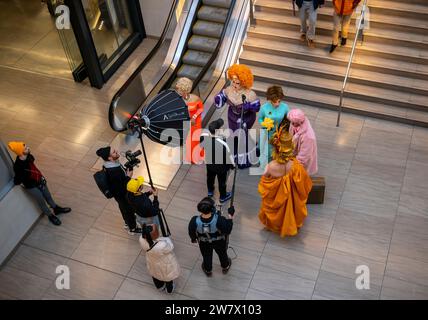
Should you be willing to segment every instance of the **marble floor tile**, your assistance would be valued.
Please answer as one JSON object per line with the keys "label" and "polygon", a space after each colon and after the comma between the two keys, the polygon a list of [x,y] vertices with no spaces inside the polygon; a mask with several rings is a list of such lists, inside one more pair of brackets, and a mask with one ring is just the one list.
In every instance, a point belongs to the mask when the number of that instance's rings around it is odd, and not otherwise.
{"label": "marble floor tile", "polygon": [[372,215],[380,217],[391,218],[395,216],[398,205],[399,197],[401,189],[401,185],[383,180],[363,178],[350,173],[342,198],[341,207],[349,210],[366,213]]}
{"label": "marble floor tile", "polygon": [[428,198],[419,196],[407,190],[403,189],[401,193],[400,198],[398,210],[398,215],[409,215],[414,216],[412,215],[418,216],[424,218],[428,218]]}
{"label": "marble floor tile", "polygon": [[47,137],[43,142],[38,148],[37,150],[52,155],[58,156],[62,158],[79,161],[84,157],[89,150],[89,147],[79,144],[73,143],[59,139],[55,138]]}
{"label": "marble floor tile", "polygon": [[286,299],[284,298],[278,297],[261,291],[250,288],[249,288],[246,296],[245,299],[246,300],[258,301],[263,300],[277,300]]}
{"label": "marble floor tile", "polygon": [[318,211],[310,207],[308,210],[308,216],[305,220],[303,229],[307,232],[312,233],[318,233],[322,235],[329,236],[332,230],[335,220],[336,210],[326,213]]}
{"label": "marble floor tile", "polygon": [[428,263],[400,256],[395,255],[390,252],[388,259],[386,268],[385,275],[386,276],[400,280],[409,282],[425,286],[428,286]]}
{"label": "marble floor tile", "polygon": [[191,298],[178,293],[176,291],[172,294],[167,294],[166,291],[162,292],[156,289],[154,285],[141,282],[127,278],[122,284],[114,298],[114,300],[190,300]]}
{"label": "marble floor tile", "polygon": [[354,279],[346,278],[336,274],[328,272],[321,271],[316,284],[314,292],[314,297],[320,297],[333,300],[378,300],[380,295],[380,286],[370,283],[370,289],[363,289],[361,290],[357,289],[355,281],[356,281],[357,275]]}
{"label": "marble floor tile", "polygon": [[269,238],[268,243],[279,247],[298,251],[315,257],[322,258],[326,250],[329,237],[318,233],[309,232],[305,231],[303,225],[303,229],[295,236],[282,238],[278,235],[272,232]]}
{"label": "marble floor tile", "polygon": [[362,234],[341,231],[334,226],[328,245],[329,248],[344,252],[362,257],[374,260],[381,263],[385,263],[387,258],[389,247],[389,239],[376,236],[369,236]]}
{"label": "marble floor tile", "polygon": [[412,136],[413,132],[413,126],[400,123],[397,123],[380,119],[370,118],[365,118],[363,129],[368,128],[392,133],[399,134],[407,136]]}
{"label": "marble floor tile", "polygon": [[103,269],[118,273],[126,276],[135,262],[141,250],[141,248],[136,235],[134,239],[127,239],[94,229],[91,229],[73,254],[72,259]]}
{"label": "marble floor tile", "polygon": [[138,235],[129,235],[127,230],[123,227],[125,223],[120,212],[117,207],[115,211],[112,210],[104,209],[97,219],[93,225],[93,229],[123,238],[134,241],[138,241]]}
{"label": "marble floor tile", "polygon": [[194,299],[209,300],[216,300],[221,299],[225,300],[234,299],[244,299],[250,284],[252,278],[252,274],[248,274],[232,268],[226,275],[222,274],[221,269],[213,267],[213,274],[211,277],[207,277],[203,272],[201,268],[196,266],[193,270],[182,292],[181,293]]}
{"label": "marble floor tile", "polygon": [[310,299],[314,289],[315,281],[305,279],[289,273],[279,271],[263,266],[259,266],[252,279],[250,289],[252,289],[260,291],[276,297],[279,299],[295,300],[306,299]]}
{"label": "marble floor tile", "polygon": [[23,245],[20,245],[18,249],[12,257],[8,263],[8,266],[48,280],[55,280],[58,275],[56,272],[56,268],[60,265],[62,265],[66,262],[67,258],[44,251]]}
{"label": "marble floor tile", "polygon": [[43,299],[56,300],[84,300],[88,299],[93,300],[102,300],[113,299],[122,283],[125,277],[106,271],[77,261],[69,260],[65,263],[69,267],[70,273],[70,290],[58,290],[53,284],[49,289],[44,296]]}
{"label": "marble floor tile", "polygon": [[60,217],[62,224],[60,227],[52,225],[44,215],[28,236],[25,238],[24,243],[29,246],[66,257],[70,257],[79,245],[83,238],[94,222],[95,219],[73,211],[68,214]]}
{"label": "marble floor tile", "polygon": [[382,284],[385,268],[386,263],[378,262],[374,260],[351,254],[347,252],[340,251],[328,248],[322,262],[321,270],[327,272],[331,273],[347,278],[355,280],[359,274],[356,274],[356,268],[361,265],[365,265],[369,267],[370,275],[370,282],[380,287]]}
{"label": "marble floor tile", "polygon": [[234,225],[232,232],[230,236],[230,246],[238,245],[243,248],[250,250],[253,250],[258,252],[262,252],[267,242],[271,232],[264,230],[261,225],[259,229],[238,225]]}
{"label": "marble floor tile", "polygon": [[85,214],[91,217],[98,217],[102,212],[105,207],[109,201],[100,192],[99,196],[89,195],[82,190],[71,189],[66,186],[62,186],[55,192],[55,199],[58,203],[66,205],[72,208],[73,211],[77,211],[81,213]]}
{"label": "marble floor tile", "polygon": [[267,244],[260,259],[259,265],[298,276],[305,279],[316,281],[320,268],[322,260],[321,258],[302,253],[294,250],[284,248],[269,244]]}
{"label": "marble floor tile", "polygon": [[382,300],[428,300],[428,286],[424,286],[396,279],[386,276],[384,279],[382,288],[381,297]]}
{"label": "marble floor tile", "polygon": [[335,230],[347,233],[356,233],[370,237],[375,237],[389,241],[391,238],[394,226],[394,218],[383,218],[377,217],[373,215],[368,214],[364,214],[360,212],[355,212],[340,207],[335,218],[334,226],[334,230]]}
{"label": "marble floor tile", "polygon": [[5,266],[0,272],[0,294],[12,297],[13,298],[26,300],[35,299],[41,299],[43,295],[48,289],[51,285],[53,281],[49,279],[43,278],[27,272],[16,269],[10,266]]}
{"label": "marble floor tile", "polygon": [[378,163],[375,161],[371,161],[356,159],[354,159],[351,166],[350,171],[353,175],[356,175],[364,178],[373,179],[373,178],[398,184],[402,183],[405,173],[405,168],[401,166],[390,165],[383,163]]}
{"label": "marble floor tile", "polygon": [[181,198],[180,189],[179,189],[177,194],[170,202],[168,207],[165,212],[168,216],[172,216],[189,221],[193,216],[198,215],[197,206],[198,202],[204,197],[202,197],[197,201],[190,200],[186,198]]}

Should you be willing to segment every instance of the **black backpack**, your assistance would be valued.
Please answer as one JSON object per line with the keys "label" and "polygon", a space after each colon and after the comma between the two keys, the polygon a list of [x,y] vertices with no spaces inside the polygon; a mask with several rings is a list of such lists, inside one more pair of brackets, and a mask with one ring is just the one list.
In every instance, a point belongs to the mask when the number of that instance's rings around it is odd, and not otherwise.
{"label": "black backpack", "polygon": [[107,173],[104,167],[103,168],[103,169],[95,173],[93,176],[96,183],[101,192],[103,193],[105,197],[109,199],[113,197],[113,195],[111,191],[110,190],[109,182],[108,178]]}

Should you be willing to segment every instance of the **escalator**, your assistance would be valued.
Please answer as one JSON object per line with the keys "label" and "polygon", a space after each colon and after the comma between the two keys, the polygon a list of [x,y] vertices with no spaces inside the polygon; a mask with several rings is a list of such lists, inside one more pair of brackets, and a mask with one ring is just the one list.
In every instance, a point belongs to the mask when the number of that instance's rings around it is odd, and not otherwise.
{"label": "escalator", "polygon": [[232,0],[225,0],[221,1],[217,0],[203,0],[197,14],[197,19],[192,28],[187,46],[177,73],[177,77],[186,77],[192,80],[196,80],[205,66],[207,65],[215,50],[220,40],[228,15],[231,10]]}
{"label": "escalator", "polygon": [[[114,96],[110,105],[109,114],[109,122],[112,129],[118,132],[126,131],[129,118],[137,113],[149,103],[159,92],[173,87],[178,77],[186,77],[193,80],[193,93],[200,96],[205,106],[203,116],[203,126],[207,122],[215,110],[213,106],[213,96],[221,90],[225,84],[224,74],[228,66],[236,62],[245,36],[249,21],[249,0],[189,0],[184,2],[188,10],[177,15],[179,0],[174,0],[165,27],[159,39],[153,49]],[[181,165],[164,165],[159,157],[161,145],[147,141],[149,161],[154,169],[152,173],[156,186],[166,189]],[[119,134],[110,145],[120,151],[124,151],[130,148],[137,150],[139,145],[129,146],[123,134]],[[163,64],[159,59],[159,52],[168,51],[162,58]],[[149,73],[155,68],[159,71],[155,74]],[[96,164],[94,170],[101,166],[101,162]],[[145,175],[143,167],[140,174]]]}

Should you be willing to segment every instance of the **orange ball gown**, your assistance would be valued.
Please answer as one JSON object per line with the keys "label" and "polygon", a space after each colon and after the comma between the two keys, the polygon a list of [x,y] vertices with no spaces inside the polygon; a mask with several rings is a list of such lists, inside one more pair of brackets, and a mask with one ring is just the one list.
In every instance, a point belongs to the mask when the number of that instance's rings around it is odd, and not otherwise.
{"label": "orange ball gown", "polygon": [[189,134],[186,140],[186,161],[193,164],[199,164],[203,161],[204,157],[204,152],[200,145],[200,136],[202,128],[202,119],[203,105],[202,101],[198,98],[197,100],[187,102],[188,109],[190,118],[195,118],[195,124],[191,126]]}
{"label": "orange ball gown", "polygon": [[270,177],[262,176],[258,186],[258,190],[262,199],[261,207],[258,216],[261,222],[270,230],[280,234],[281,237],[290,236],[295,236],[298,232],[298,228],[302,227],[307,214],[307,209],[306,204],[309,193],[312,187],[312,181],[303,166],[296,160],[296,159],[292,159],[293,163],[291,170],[282,177]]}

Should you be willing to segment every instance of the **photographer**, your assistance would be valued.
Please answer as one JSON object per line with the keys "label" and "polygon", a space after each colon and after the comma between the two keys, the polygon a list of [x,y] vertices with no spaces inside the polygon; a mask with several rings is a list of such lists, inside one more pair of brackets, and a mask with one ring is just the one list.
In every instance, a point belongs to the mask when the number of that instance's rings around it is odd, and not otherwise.
{"label": "photographer", "polygon": [[[127,198],[128,202],[136,212],[136,217],[137,221],[140,225],[147,224],[155,224],[159,226],[159,215],[158,217],[159,210],[158,191],[155,189],[143,193],[144,184],[144,178],[140,176],[136,179],[131,179],[127,184],[127,191],[128,189]],[[153,201],[149,198],[152,194],[154,197]]]}
{"label": "photographer", "polygon": [[219,258],[223,274],[227,273],[231,267],[232,261],[228,256],[227,251],[228,247],[227,236],[231,233],[233,225],[233,216],[229,214],[228,219],[220,215],[216,210],[214,200],[209,197],[203,198],[196,207],[201,215],[192,217],[189,223],[188,230],[192,243],[198,242],[201,253],[203,257],[202,269],[207,276],[212,276],[212,266],[213,251],[214,249]]}
{"label": "photographer", "polygon": [[[8,143],[8,147],[17,155],[14,165],[14,173],[15,171],[14,184],[18,185],[22,184],[26,189],[34,198],[45,215],[47,215],[50,222],[57,226],[61,225],[61,221],[57,216],[57,215],[70,212],[71,208],[62,208],[55,203],[48,188],[46,180],[38,168],[34,164],[35,160],[34,156],[30,153],[30,148],[25,143],[13,141]],[[49,208],[46,203],[53,209],[53,213]]]}
{"label": "photographer", "polygon": [[137,227],[135,213],[134,215],[134,210],[128,202],[126,198],[127,191],[126,187],[133,174],[133,171],[129,169],[125,170],[119,162],[120,155],[117,150],[112,150],[110,146],[97,149],[96,154],[105,161],[103,167],[105,168],[111,192],[118,205],[125,223],[125,227],[130,235],[133,235],[137,233],[141,233],[141,229]]}
{"label": "photographer", "polygon": [[200,139],[201,145],[205,151],[205,159],[207,175],[207,179],[208,197],[213,197],[214,193],[214,188],[215,178],[217,177],[220,195],[220,203],[223,203],[227,201],[232,197],[232,193],[227,191],[226,186],[228,171],[234,167],[234,158],[226,141],[220,136],[215,135],[216,131],[222,127],[224,123],[223,119],[219,119],[209,124],[209,133],[203,132]]}

